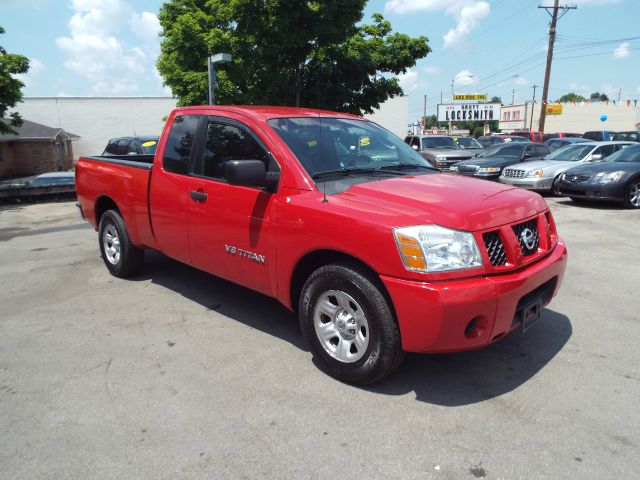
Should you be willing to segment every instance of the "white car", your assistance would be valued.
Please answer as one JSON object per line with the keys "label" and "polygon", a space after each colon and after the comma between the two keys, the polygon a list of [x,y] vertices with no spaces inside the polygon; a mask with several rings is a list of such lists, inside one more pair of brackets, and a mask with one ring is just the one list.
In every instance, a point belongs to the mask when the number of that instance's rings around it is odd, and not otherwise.
{"label": "white car", "polygon": [[634,142],[614,141],[606,142],[590,142],[571,144],[554,151],[541,160],[511,165],[505,168],[498,180],[503,183],[537,191],[555,191],[556,181],[565,170],[582,163],[600,161],[618,150],[634,144]]}

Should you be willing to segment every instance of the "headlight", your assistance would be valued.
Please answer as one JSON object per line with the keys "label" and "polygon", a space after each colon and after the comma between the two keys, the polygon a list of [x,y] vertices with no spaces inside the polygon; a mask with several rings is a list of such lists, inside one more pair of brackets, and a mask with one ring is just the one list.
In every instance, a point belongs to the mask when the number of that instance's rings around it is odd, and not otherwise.
{"label": "headlight", "polygon": [[407,270],[431,273],[471,268],[482,266],[482,261],[480,253],[473,235],[469,232],[454,230],[436,225],[427,225],[393,229],[400,255]]}
{"label": "headlight", "polygon": [[593,183],[606,184],[616,182],[620,180],[624,176],[625,172],[623,171],[614,171],[616,172],[604,173],[603,172],[596,174],[593,180]]}
{"label": "headlight", "polygon": [[482,167],[484,168],[480,168],[476,171],[479,173],[493,173],[500,172],[501,170],[501,168],[497,167]]}
{"label": "headlight", "polygon": [[526,177],[541,177],[543,176],[543,172],[542,169],[538,169],[534,170],[531,170],[527,172]]}
{"label": "headlight", "polygon": [[450,166],[449,170],[452,171],[453,171],[457,172],[458,170],[458,166],[453,165],[451,166]]}

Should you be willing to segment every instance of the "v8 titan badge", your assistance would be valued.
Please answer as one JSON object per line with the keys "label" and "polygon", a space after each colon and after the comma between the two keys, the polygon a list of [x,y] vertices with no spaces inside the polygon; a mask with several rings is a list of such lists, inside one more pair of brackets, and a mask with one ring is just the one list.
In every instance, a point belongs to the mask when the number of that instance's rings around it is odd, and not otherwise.
{"label": "v8 titan badge", "polygon": [[240,257],[242,257],[255,262],[264,264],[266,260],[266,256],[249,251],[225,244],[226,253]]}

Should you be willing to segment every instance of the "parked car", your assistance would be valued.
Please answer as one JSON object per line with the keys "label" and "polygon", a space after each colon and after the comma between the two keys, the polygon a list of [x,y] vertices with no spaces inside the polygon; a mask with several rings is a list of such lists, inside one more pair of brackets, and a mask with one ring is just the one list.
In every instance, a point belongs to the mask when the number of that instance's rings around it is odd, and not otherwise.
{"label": "parked car", "polygon": [[17,178],[0,182],[0,198],[10,198],[31,197],[60,194],[70,194],[75,192],[75,176],[74,172],[51,172],[29,177]]}
{"label": "parked car", "polygon": [[616,132],[611,135],[613,141],[614,140],[621,141],[625,141],[640,142],[640,132],[636,131],[626,131],[622,132]]}
{"label": "parked car", "polygon": [[102,155],[105,156],[142,155],[140,154],[152,155],[155,153],[159,139],[159,136],[135,136],[133,137],[121,137],[110,139]]}
{"label": "parked car", "polygon": [[602,162],[579,166],[569,169],[562,174],[558,182],[558,190],[561,195],[569,196],[573,200],[591,200],[595,201],[606,200],[618,201],[628,208],[640,209],[640,144],[634,144],[613,154]]}
{"label": "parked car", "polygon": [[563,138],[557,137],[559,138],[553,138],[546,141],[544,143],[549,149],[552,152],[562,147],[573,144],[577,143],[590,142],[588,139],[580,137],[561,137]]}
{"label": "parked car", "polygon": [[499,144],[488,148],[472,160],[456,163],[450,167],[450,172],[480,178],[492,180],[497,180],[502,172],[503,168],[518,162],[524,162],[539,159],[549,154],[549,150],[545,145],[529,142],[516,142],[507,144]]}
{"label": "parked car", "polygon": [[525,138],[530,141],[536,143],[544,143],[543,137],[543,133],[538,131],[515,131],[510,133],[510,136],[517,136]]}
{"label": "parked car", "polygon": [[469,136],[465,136],[463,137],[454,137],[454,141],[460,148],[465,150],[473,154],[474,156],[484,151],[484,147],[474,138]]}
{"label": "parked car", "polygon": [[547,140],[558,138],[564,138],[568,137],[573,138],[577,138],[581,137],[581,133],[560,132],[557,132],[553,133],[544,133],[543,136],[543,141],[545,144]]}
{"label": "parked car", "polygon": [[498,180],[502,183],[513,185],[528,189],[540,191],[555,191],[557,180],[563,172],[573,167],[577,164],[602,160],[620,149],[633,145],[633,142],[587,142],[585,143],[575,143],[556,150],[541,160],[507,166]]}
{"label": "parked car", "polygon": [[[443,174],[396,136],[372,122],[353,115],[287,107],[246,106],[192,106],[173,110],[165,124],[161,145],[150,164],[133,158],[81,157],[76,164],[79,208],[84,217],[98,230],[97,241],[106,269],[116,277],[130,277],[142,268],[145,248],[153,250],[276,299],[298,314],[300,328],[318,365],[341,381],[368,385],[390,374],[400,363],[404,352],[455,352],[484,347],[518,329],[524,332],[537,320],[562,283],[567,260],[565,243],[558,237],[551,210],[541,196],[503,185]],[[235,355],[243,356],[241,341]],[[367,151],[374,144],[374,156]]]}
{"label": "parked car", "polygon": [[513,142],[529,142],[528,139],[520,136],[510,135],[489,135],[487,136],[482,136],[478,137],[478,141],[482,146],[486,148],[489,146],[497,144]]}
{"label": "parked car", "polygon": [[455,138],[450,136],[434,135],[411,135],[406,137],[404,141],[415,150],[432,165],[441,170],[448,170],[451,165],[459,161],[472,158],[478,150],[470,149],[463,149],[459,147]]}
{"label": "parked car", "polygon": [[611,137],[614,132],[608,131],[591,131],[583,133],[582,137],[593,141],[609,141],[612,139]]}

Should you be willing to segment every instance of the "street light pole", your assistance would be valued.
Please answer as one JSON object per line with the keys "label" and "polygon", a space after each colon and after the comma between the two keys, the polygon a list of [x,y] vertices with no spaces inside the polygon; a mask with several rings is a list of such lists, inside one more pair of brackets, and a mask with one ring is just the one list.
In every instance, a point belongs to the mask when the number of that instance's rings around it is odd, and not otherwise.
{"label": "street light pole", "polygon": [[221,63],[225,62],[227,63],[232,61],[232,55],[225,53],[220,53],[213,55],[209,56],[207,60],[208,74],[208,105],[215,105],[215,88],[217,84],[217,80],[214,65],[217,63]]}

